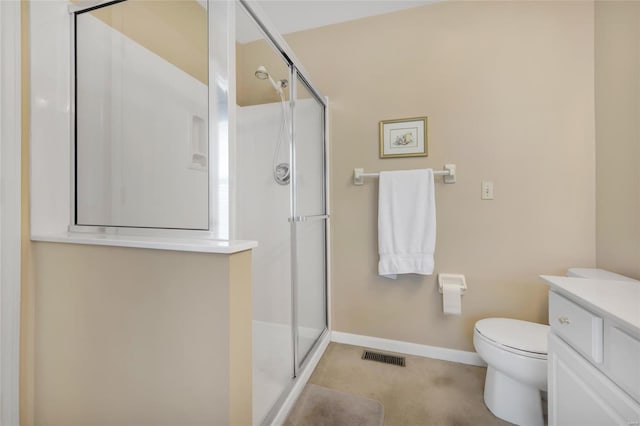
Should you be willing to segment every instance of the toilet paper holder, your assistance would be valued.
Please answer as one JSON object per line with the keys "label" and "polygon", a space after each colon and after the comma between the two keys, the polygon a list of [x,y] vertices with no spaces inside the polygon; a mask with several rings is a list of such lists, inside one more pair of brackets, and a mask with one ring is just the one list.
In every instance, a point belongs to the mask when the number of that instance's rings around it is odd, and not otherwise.
{"label": "toilet paper holder", "polygon": [[443,293],[443,285],[448,284],[458,285],[462,295],[466,291],[467,287],[465,276],[462,274],[448,274],[442,273],[438,275],[439,293]]}

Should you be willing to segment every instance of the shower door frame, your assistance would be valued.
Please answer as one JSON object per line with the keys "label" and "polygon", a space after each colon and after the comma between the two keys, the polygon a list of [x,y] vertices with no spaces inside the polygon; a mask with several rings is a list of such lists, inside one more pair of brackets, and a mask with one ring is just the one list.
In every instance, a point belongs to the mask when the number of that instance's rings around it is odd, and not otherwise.
{"label": "shower door frame", "polygon": [[0,149],[1,202],[0,227],[0,327],[1,331],[0,342],[0,424],[19,424],[20,414],[19,398],[20,338],[21,256],[21,148],[22,142],[21,137],[21,109],[22,105],[21,90],[21,55],[28,55],[27,51],[21,51],[21,3],[0,1],[0,138],[2,142]]}
{"label": "shower door frame", "polygon": [[[292,267],[292,281],[291,285],[292,307],[293,370],[294,378],[298,376],[299,371],[305,368],[310,354],[314,353],[324,334],[329,331],[328,287],[329,273],[328,265],[329,245],[328,236],[329,228],[328,189],[327,110],[327,103],[317,92],[309,81],[294,64],[290,64],[290,86],[291,90],[290,101],[292,105],[291,112],[290,163],[291,167],[290,206]],[[304,222],[311,220],[324,220],[324,275],[325,279],[324,294],[324,301],[325,328],[300,361],[298,352],[299,347],[297,299],[298,301],[298,271],[297,223]],[[295,126],[295,101],[297,101],[297,84],[299,80],[311,90],[313,98],[322,105],[323,118],[322,139],[323,148],[322,169],[323,174],[322,185],[322,203],[323,211],[321,215],[303,216],[297,215],[297,196]]]}
{"label": "shower door frame", "polygon": [[[293,354],[292,379],[266,416],[265,421],[270,422],[282,414],[281,409],[289,402],[298,378],[304,373],[319,347],[329,334],[331,329],[330,308],[329,304],[330,296],[330,248],[329,239],[330,231],[329,156],[328,133],[329,126],[328,105],[328,98],[321,95],[307,76],[309,75],[286,42],[277,31],[266,14],[256,0],[236,0],[259,27],[264,34],[265,38],[289,67],[290,97],[289,103],[292,116],[289,129],[291,175],[290,196],[291,246],[292,259],[291,298],[291,306]],[[298,356],[297,329],[297,322],[298,316],[296,303],[298,288],[297,244],[295,227],[297,222],[306,221],[307,217],[295,216],[295,205],[296,200],[295,151],[294,130],[295,122],[293,118],[295,106],[291,107],[296,99],[296,84],[298,80],[302,81],[322,107],[324,121],[322,130],[323,158],[322,178],[323,192],[323,204],[324,214],[313,220],[322,220],[324,224],[324,285],[324,302],[325,327],[304,357],[300,360]],[[234,75],[230,70],[229,75]]]}

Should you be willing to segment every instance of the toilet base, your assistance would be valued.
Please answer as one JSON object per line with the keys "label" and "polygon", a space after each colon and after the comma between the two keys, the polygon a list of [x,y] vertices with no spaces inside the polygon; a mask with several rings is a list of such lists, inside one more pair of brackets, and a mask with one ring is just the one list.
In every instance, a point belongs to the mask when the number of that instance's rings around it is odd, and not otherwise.
{"label": "toilet base", "polygon": [[487,370],[484,392],[484,402],[491,412],[497,417],[515,424],[522,426],[544,426],[543,411],[540,392],[537,388],[525,385],[500,372],[493,367],[489,366]]}

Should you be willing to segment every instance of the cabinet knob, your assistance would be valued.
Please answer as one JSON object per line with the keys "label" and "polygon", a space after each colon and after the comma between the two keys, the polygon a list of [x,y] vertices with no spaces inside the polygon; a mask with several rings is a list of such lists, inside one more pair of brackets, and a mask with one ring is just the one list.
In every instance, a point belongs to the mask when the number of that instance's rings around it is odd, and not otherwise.
{"label": "cabinet knob", "polygon": [[570,324],[570,321],[568,317],[563,317],[565,316],[558,318],[558,322],[561,324]]}

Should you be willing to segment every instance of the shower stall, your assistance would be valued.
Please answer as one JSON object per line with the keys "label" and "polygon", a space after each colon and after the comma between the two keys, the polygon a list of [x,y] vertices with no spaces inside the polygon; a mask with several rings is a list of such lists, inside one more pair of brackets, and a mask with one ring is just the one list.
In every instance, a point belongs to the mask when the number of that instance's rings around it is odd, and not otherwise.
{"label": "shower stall", "polygon": [[286,404],[300,377],[313,367],[310,361],[328,341],[327,287],[328,211],[327,206],[326,101],[311,84],[301,65],[273,29],[267,27],[259,9],[255,3],[237,2],[234,10],[236,27],[235,52],[236,105],[235,110],[235,193],[232,233],[235,239],[258,240],[258,246],[253,253],[253,424],[272,422]]}
{"label": "shower stall", "polygon": [[158,2],[139,0],[101,0],[69,3],[65,0],[34,3],[31,12],[34,54],[32,136],[34,178],[32,182],[33,207],[32,234],[46,242],[50,235],[81,242],[95,237],[98,243],[144,247],[150,242],[161,249],[217,253],[224,257],[252,248],[253,300],[243,300],[238,310],[246,332],[211,337],[249,350],[249,320],[246,309],[252,301],[253,423],[279,421],[328,343],[327,282],[328,217],[326,136],[327,102],[313,86],[306,71],[258,5],[251,1],[169,0]]}

